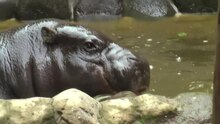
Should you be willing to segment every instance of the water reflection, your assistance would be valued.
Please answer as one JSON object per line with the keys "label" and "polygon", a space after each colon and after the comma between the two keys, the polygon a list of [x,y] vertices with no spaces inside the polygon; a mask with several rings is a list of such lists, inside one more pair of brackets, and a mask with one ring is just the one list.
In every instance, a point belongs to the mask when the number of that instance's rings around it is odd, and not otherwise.
{"label": "water reflection", "polygon": [[[215,54],[213,50],[198,49],[188,48],[184,48],[186,49],[174,50],[170,50],[166,51],[169,53],[163,53],[166,54],[173,54],[175,56],[179,56],[175,59],[179,62],[182,61],[187,61],[195,65],[197,64],[198,65],[202,65],[200,64],[204,65],[207,62],[215,61],[212,59],[214,58],[214,54]],[[171,58],[167,58],[171,61],[173,60],[173,57],[169,57]]]}

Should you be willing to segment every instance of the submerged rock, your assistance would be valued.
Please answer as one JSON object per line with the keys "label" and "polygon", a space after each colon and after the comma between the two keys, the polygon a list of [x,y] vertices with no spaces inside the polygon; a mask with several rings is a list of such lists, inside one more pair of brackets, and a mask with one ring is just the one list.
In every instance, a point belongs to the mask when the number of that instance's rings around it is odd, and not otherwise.
{"label": "submerged rock", "polygon": [[79,20],[77,19],[96,20],[100,20],[113,19],[121,17],[123,15],[131,15],[137,17],[137,16],[156,17],[172,16],[176,14],[176,9],[169,0],[123,0],[125,1],[119,0],[18,0],[16,15],[17,18],[23,20],[29,20],[45,18],[51,18],[70,19]]}
{"label": "submerged rock", "polygon": [[122,16],[129,16],[143,18],[152,19],[160,17],[173,16],[179,12],[186,13],[194,13],[213,12],[217,12],[217,0],[0,0],[0,20],[4,20],[9,19],[15,17],[20,20],[32,20],[44,18],[54,18],[76,20],[80,19],[89,20],[103,20],[116,19]]}
{"label": "submerged rock", "polygon": [[174,120],[174,122],[184,124],[184,123],[187,124],[191,123],[204,124],[211,123],[212,107],[212,96],[211,94],[203,93],[183,93],[174,98],[174,99],[181,104],[182,108],[181,112],[175,118],[171,119],[172,123]]}
{"label": "submerged rock", "polygon": [[122,1],[120,0],[80,0],[80,2],[78,4],[76,9],[77,13],[77,17],[80,19],[88,19],[105,18],[118,18],[116,17],[122,15],[123,7]]}
{"label": "submerged rock", "polygon": [[168,114],[152,121],[149,121],[149,124],[211,124],[212,108],[212,95],[210,94],[205,93],[201,93],[197,92],[199,93],[183,93],[174,98],[179,104],[180,107],[182,107],[178,109],[178,111],[177,115],[172,114]]}
{"label": "submerged rock", "polygon": [[[15,14],[17,19],[22,20],[31,20],[45,18],[50,18],[69,19],[73,20],[84,19],[88,20],[92,19],[92,20],[96,19],[100,20],[107,19],[113,19],[121,17],[123,15],[131,15],[137,17],[137,16],[156,17],[172,16],[176,14],[176,9],[170,0],[123,0],[125,1],[119,0],[0,0],[0,5],[5,5],[1,9],[7,14],[7,18],[12,18],[11,14]],[[5,13],[0,16],[6,16]],[[3,8],[7,6],[7,9]],[[16,10],[17,11],[11,11]]]}
{"label": "submerged rock", "polygon": [[179,11],[183,13],[196,13],[211,12],[217,12],[218,4],[218,0],[173,0],[174,4],[178,7]]}
{"label": "submerged rock", "polygon": [[[16,12],[16,18],[17,18],[21,20],[32,20],[44,18],[53,18],[66,19],[70,19],[72,15],[70,5],[71,4],[74,4],[74,1],[72,0],[18,0],[18,2]],[[71,5],[73,6],[75,5]]]}
{"label": "submerged rock", "polygon": [[0,20],[4,20],[9,19],[14,17],[16,5],[16,0],[0,0]]}
{"label": "submerged rock", "polygon": [[124,0],[125,11],[125,15],[129,15],[137,17],[143,17],[141,16],[150,17],[159,17],[170,16],[174,16],[176,13],[176,11],[170,3],[170,1],[166,0]]}

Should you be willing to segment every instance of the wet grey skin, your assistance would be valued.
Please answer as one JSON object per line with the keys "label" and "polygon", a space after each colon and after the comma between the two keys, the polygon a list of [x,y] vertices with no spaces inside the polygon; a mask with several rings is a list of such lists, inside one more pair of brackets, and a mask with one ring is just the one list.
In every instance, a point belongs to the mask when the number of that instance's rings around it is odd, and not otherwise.
{"label": "wet grey skin", "polygon": [[122,91],[132,91],[138,94],[146,90],[149,86],[150,72],[148,63],[143,61],[138,58],[128,50],[121,47],[102,34],[79,25],[74,25],[58,20],[49,19],[51,20],[42,20],[0,33],[0,98],[6,99],[19,98],[25,98],[37,96],[51,97],[66,89],[72,88],[76,88],[92,96],[100,94],[113,94]]}

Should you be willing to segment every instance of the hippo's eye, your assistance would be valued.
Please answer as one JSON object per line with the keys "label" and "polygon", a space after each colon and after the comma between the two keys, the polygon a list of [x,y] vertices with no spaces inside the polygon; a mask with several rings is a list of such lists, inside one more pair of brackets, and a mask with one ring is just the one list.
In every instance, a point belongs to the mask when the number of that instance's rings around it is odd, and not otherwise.
{"label": "hippo's eye", "polygon": [[94,43],[90,42],[86,42],[84,45],[85,49],[88,50],[92,50],[96,49],[96,47]]}

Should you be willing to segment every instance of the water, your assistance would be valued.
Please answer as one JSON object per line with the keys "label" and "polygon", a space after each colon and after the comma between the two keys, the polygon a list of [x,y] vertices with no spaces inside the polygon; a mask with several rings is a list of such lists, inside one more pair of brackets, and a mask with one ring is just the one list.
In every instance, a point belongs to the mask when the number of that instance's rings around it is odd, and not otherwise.
{"label": "water", "polygon": [[[170,18],[165,18],[158,20],[151,21],[141,20],[137,20],[133,18],[127,17],[122,18],[117,20],[109,21],[80,21],[79,23],[83,24],[100,31],[107,35],[115,40],[115,42],[129,49],[141,57],[148,60],[151,65],[151,78],[150,93],[163,95],[168,96],[174,96],[180,93],[184,92],[199,91],[211,93],[212,91],[212,85],[215,56],[216,30],[216,15],[182,15],[182,16]],[[4,29],[18,24],[14,21],[9,21],[0,23],[0,28]]]}

